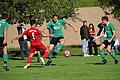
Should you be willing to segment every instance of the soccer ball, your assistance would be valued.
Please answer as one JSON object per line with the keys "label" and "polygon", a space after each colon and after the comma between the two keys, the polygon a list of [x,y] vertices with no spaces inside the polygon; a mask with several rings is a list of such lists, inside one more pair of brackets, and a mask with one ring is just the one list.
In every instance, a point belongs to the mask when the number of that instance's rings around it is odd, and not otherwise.
{"label": "soccer ball", "polygon": [[64,56],[67,57],[68,57],[72,54],[71,53],[69,50],[65,50],[64,52]]}

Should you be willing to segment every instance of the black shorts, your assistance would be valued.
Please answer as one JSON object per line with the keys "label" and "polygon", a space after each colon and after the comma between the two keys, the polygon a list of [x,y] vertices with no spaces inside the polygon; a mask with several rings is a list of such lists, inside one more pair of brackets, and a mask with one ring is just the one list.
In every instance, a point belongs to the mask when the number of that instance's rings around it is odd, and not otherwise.
{"label": "black shorts", "polygon": [[50,41],[50,44],[54,44],[56,47],[57,43],[61,43],[59,41],[60,39],[64,39],[64,37],[56,37],[58,38],[52,37]]}
{"label": "black shorts", "polygon": [[0,50],[4,48],[6,45],[7,47],[7,43],[5,44],[3,44],[4,38],[2,37],[0,37]]}
{"label": "black shorts", "polygon": [[106,49],[108,45],[112,45],[110,46],[113,47],[115,43],[115,41],[108,42],[108,40],[105,40],[103,43],[105,46]]}

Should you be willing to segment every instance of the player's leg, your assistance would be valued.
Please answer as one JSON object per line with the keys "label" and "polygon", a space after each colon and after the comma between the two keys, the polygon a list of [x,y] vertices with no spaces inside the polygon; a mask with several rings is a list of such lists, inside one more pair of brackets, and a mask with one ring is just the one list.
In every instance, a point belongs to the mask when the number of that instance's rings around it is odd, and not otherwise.
{"label": "player's leg", "polygon": [[118,60],[117,60],[114,52],[111,47],[111,45],[108,45],[107,48],[107,50],[113,59],[114,59],[116,65],[117,63],[118,65]]}
{"label": "player's leg", "polygon": [[34,53],[30,53],[30,55],[29,55],[27,60],[27,64],[28,65],[24,66],[24,70],[25,69],[29,68],[33,57]]}
{"label": "player's leg", "polygon": [[37,51],[37,62],[40,62],[40,58],[41,56],[40,51]]}
{"label": "player's leg", "polygon": [[48,57],[48,61],[46,65],[50,65],[52,62],[52,58],[53,54],[52,54],[54,46],[54,44],[50,44],[49,46],[49,50],[50,52]]}
{"label": "player's leg", "polygon": [[55,48],[55,50],[54,50],[57,55],[62,48],[63,48],[64,42],[64,38],[62,37],[58,39],[59,43]]}
{"label": "player's leg", "polygon": [[34,54],[35,54],[36,48],[32,46],[30,46],[30,53],[27,60],[27,65],[23,67],[26,69],[29,68],[30,65]]}
{"label": "player's leg", "polygon": [[3,59],[4,63],[3,68],[7,71],[9,71],[8,66],[8,59],[7,48],[7,44],[3,45],[5,46],[3,49]]}
{"label": "player's leg", "polygon": [[99,52],[102,58],[102,64],[106,64],[107,62],[105,58],[105,51],[104,47],[105,49],[105,44],[102,44],[99,48]]}
{"label": "player's leg", "polygon": [[37,44],[40,46],[38,46],[43,52],[44,50],[44,53],[42,57],[40,58],[42,62],[43,65],[45,65],[44,59],[47,57],[48,57],[49,53],[49,51],[47,47],[41,42]]}
{"label": "player's leg", "polygon": [[51,37],[49,48],[50,53],[48,57],[48,61],[46,65],[50,65],[52,62],[53,50],[54,48],[57,44],[57,38],[53,37]]}

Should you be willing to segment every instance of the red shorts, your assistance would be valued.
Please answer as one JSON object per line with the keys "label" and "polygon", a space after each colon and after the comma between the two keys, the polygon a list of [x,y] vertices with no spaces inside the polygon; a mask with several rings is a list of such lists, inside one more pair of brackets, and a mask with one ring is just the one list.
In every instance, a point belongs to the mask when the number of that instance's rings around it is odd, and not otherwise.
{"label": "red shorts", "polygon": [[39,48],[40,49],[44,51],[48,50],[47,49],[47,47],[41,42],[37,42],[35,43],[31,43],[30,49],[30,53],[35,53],[35,50],[36,52]]}

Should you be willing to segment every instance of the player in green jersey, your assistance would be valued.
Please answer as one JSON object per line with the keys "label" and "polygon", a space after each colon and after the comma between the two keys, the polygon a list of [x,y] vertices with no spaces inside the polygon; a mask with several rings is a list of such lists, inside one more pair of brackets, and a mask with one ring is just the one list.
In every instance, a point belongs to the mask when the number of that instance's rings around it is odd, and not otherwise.
{"label": "player in green jersey", "polygon": [[3,50],[3,59],[4,63],[3,67],[5,71],[9,71],[8,65],[7,61],[8,63],[8,59],[7,48],[7,38],[8,26],[9,26],[7,21],[6,20],[8,19],[8,15],[5,13],[2,14],[2,19],[0,19],[0,49]]}
{"label": "player in green jersey", "polygon": [[[65,24],[67,24],[71,27],[72,27],[75,32],[77,32],[76,28],[75,28],[69,23],[63,19],[58,19],[58,16],[54,15],[52,20],[49,21],[47,25],[46,25],[48,30],[52,29],[50,30],[52,30],[52,35],[53,33],[54,37],[51,37],[49,48],[50,52],[49,59],[46,65],[50,65],[52,62],[51,58],[52,60],[52,55],[53,49],[54,49],[54,53],[58,54],[61,49],[62,49],[64,42],[64,37],[63,30],[62,30]],[[55,50],[54,48],[55,47]]]}
{"label": "player in green jersey", "polygon": [[118,64],[118,60],[116,59],[115,54],[112,49],[113,44],[114,46],[115,40],[115,27],[113,23],[109,22],[109,20],[107,16],[103,16],[102,18],[102,22],[106,25],[103,29],[103,31],[102,31],[100,36],[98,36],[93,40],[95,40],[103,36],[105,37],[105,39],[101,45],[100,48],[100,54],[102,57],[102,64],[106,64],[107,62],[106,58],[105,57],[105,52],[104,48],[108,50],[106,51],[111,55],[114,60],[114,63],[117,64]]}

